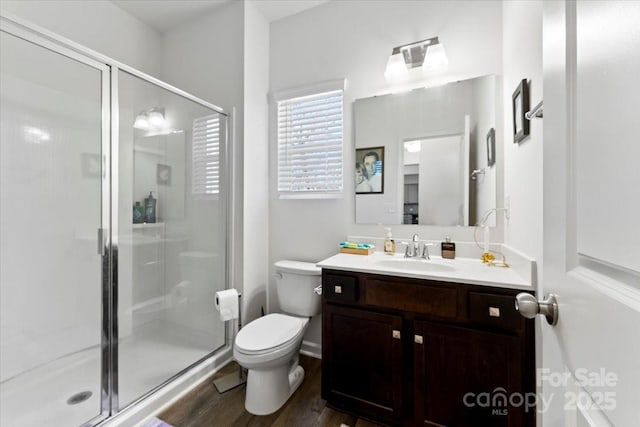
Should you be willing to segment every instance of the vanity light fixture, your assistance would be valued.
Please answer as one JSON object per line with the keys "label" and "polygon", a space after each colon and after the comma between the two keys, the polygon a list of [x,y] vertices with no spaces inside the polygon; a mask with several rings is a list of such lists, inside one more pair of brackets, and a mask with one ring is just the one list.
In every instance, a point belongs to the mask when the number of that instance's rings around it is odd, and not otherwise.
{"label": "vanity light fixture", "polygon": [[140,130],[161,129],[165,124],[164,109],[155,107],[143,111],[139,113],[136,117],[133,127]]}
{"label": "vanity light fixture", "polygon": [[392,53],[388,60],[386,69],[384,74],[387,81],[392,82],[402,81],[408,78],[409,74],[409,69],[421,67],[424,73],[433,73],[446,70],[448,63],[448,59],[442,43],[440,43],[438,37],[433,37],[424,40],[393,48]]}

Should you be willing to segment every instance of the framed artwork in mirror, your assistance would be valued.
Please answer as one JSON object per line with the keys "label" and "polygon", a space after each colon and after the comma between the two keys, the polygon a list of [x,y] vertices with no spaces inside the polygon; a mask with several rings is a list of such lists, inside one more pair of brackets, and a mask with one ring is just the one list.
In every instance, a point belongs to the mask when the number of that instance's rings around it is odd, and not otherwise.
{"label": "framed artwork in mirror", "polygon": [[384,193],[384,146],[379,147],[359,148],[355,150],[356,157],[355,172],[355,190],[356,194],[380,194]]}
{"label": "framed artwork in mirror", "polygon": [[486,138],[487,150],[487,163],[488,167],[492,167],[495,163],[495,129],[491,128],[488,133]]}
{"label": "framed artwork in mirror", "polygon": [[522,79],[518,86],[513,93],[512,98],[513,120],[514,143],[519,143],[529,135],[529,121],[525,118],[525,114],[529,109],[529,93],[527,81],[526,79]]}

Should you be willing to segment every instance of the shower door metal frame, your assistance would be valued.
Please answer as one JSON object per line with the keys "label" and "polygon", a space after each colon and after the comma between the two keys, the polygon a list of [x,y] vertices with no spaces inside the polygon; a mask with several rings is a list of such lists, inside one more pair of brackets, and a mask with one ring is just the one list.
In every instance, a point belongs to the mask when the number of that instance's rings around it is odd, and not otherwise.
{"label": "shower door metal frame", "polygon": [[[234,266],[233,249],[233,206],[234,202],[232,164],[234,160],[229,141],[233,138],[233,117],[221,108],[138,70],[7,12],[2,11],[0,15],[0,30],[14,36],[97,69],[101,72],[101,98],[102,114],[101,151],[102,159],[101,202],[101,226],[98,232],[98,251],[101,255],[102,269],[101,390],[101,413],[82,426],[95,426],[109,420],[123,409],[119,407],[118,394],[118,318],[117,314],[118,282],[118,217],[119,177],[118,173],[119,133],[118,72],[123,71],[216,112],[225,117],[222,147],[225,152],[220,161],[225,160],[225,167],[221,168],[221,179],[224,183],[220,188],[225,190],[219,199],[224,203],[225,245],[226,266],[225,271],[225,288],[231,287]],[[229,344],[230,328],[227,324],[225,331],[225,345],[213,350],[202,358],[152,389],[126,407],[133,407],[153,393],[217,353]]]}

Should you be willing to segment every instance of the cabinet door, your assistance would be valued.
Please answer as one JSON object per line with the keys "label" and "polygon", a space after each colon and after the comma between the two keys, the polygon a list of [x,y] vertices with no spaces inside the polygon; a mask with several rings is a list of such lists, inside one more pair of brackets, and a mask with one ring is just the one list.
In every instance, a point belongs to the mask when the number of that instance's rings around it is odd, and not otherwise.
{"label": "cabinet door", "polygon": [[391,419],[402,416],[402,346],[401,342],[402,320],[400,316],[377,313],[330,304],[325,304],[323,314],[323,348],[322,383],[323,397],[331,404],[366,415]]}
{"label": "cabinet door", "polygon": [[535,419],[535,406],[527,407],[527,402],[535,404],[535,394],[527,395],[524,384],[526,366],[522,357],[521,342],[518,336],[424,322],[414,322],[415,393],[417,425],[472,426],[529,426]]}

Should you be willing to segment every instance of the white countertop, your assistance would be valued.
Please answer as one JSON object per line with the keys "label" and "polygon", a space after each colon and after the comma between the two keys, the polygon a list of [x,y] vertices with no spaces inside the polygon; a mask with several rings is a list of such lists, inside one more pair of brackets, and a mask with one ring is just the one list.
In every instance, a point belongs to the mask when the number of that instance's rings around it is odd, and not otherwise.
{"label": "white countertop", "polygon": [[317,267],[336,270],[360,272],[393,276],[444,281],[467,284],[515,289],[534,290],[531,280],[527,280],[517,273],[515,269],[491,266],[483,264],[481,260],[468,258],[444,259],[438,256],[431,256],[431,260],[415,259],[406,259],[410,262],[421,263],[433,263],[435,267],[442,266],[448,271],[422,271],[410,268],[403,268],[400,261],[398,268],[385,265],[379,265],[381,261],[392,260],[404,260],[404,255],[396,253],[393,257],[378,251],[370,255],[357,255],[340,253],[317,263]]}

